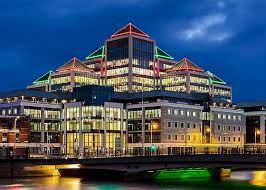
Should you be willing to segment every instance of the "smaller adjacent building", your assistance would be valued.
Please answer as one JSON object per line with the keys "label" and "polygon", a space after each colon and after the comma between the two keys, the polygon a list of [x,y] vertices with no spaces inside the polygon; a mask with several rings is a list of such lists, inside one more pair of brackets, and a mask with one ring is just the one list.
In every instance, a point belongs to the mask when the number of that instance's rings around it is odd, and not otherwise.
{"label": "smaller adjacent building", "polygon": [[266,151],[266,132],[265,134],[266,128],[266,102],[247,102],[245,103],[240,103],[239,102],[238,107],[242,108],[245,112],[246,122],[246,144],[245,144],[247,151],[252,152],[256,151],[265,153]]}
{"label": "smaller adjacent building", "polygon": [[29,117],[24,116],[12,115],[0,115],[0,150],[1,154],[0,154],[2,158],[13,156],[20,157],[27,157],[28,155],[28,147],[30,128],[30,121]]}
{"label": "smaller adjacent building", "polygon": [[58,91],[65,92],[73,92],[74,87],[78,87],[88,85],[98,85],[100,82],[100,76],[93,70],[88,67],[82,62],[77,59],[78,58],[74,58],[69,61],[60,67],[54,72],[50,71],[45,74],[32,83],[34,84],[27,87],[29,89],[43,90],[41,91],[52,92]]}

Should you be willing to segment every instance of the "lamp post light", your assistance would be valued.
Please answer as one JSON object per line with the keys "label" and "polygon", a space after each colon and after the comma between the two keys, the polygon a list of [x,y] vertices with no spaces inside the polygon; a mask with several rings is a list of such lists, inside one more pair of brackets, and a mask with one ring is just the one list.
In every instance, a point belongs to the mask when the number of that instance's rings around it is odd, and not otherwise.
{"label": "lamp post light", "polygon": [[256,149],[255,154],[257,151],[257,146],[256,148],[257,140],[257,135],[260,135],[260,130],[255,128],[255,134],[254,132],[255,136],[255,147]]}

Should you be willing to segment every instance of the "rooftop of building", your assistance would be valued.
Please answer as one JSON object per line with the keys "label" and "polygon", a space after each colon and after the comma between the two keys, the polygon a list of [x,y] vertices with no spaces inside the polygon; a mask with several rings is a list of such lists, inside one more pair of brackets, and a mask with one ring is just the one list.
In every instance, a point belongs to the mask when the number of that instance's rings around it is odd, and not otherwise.
{"label": "rooftop of building", "polygon": [[70,97],[70,93],[64,92],[46,92],[38,90],[27,89],[24,89],[20,90],[16,90],[8,92],[2,93],[0,93],[0,98],[2,99],[7,98],[24,97],[33,97],[38,98],[55,99],[59,100],[68,99]]}
{"label": "rooftop of building", "polygon": [[253,101],[251,102],[246,102],[238,103],[237,106],[241,108],[250,108],[261,107],[265,107],[266,110],[266,101]]}

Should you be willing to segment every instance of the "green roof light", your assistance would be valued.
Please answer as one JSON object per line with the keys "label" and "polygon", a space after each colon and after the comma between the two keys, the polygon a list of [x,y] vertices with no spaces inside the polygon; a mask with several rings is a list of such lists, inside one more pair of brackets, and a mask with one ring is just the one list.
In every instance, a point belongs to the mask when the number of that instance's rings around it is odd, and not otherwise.
{"label": "green roof light", "polygon": [[89,60],[99,58],[104,58],[105,56],[105,47],[103,46],[101,47],[95,51],[85,58],[87,60]]}
{"label": "green roof light", "polygon": [[172,60],[175,59],[167,53],[161,49],[159,47],[155,46],[155,57],[158,58],[162,58]]}

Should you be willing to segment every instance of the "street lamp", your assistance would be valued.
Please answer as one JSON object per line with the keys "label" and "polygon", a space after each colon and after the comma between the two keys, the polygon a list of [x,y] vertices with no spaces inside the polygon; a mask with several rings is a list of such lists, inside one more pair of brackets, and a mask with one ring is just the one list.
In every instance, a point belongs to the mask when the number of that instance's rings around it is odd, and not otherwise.
{"label": "street lamp", "polygon": [[260,130],[255,128],[255,134],[254,132],[255,136],[255,148],[257,149],[256,145],[257,141],[257,135],[260,135]]}
{"label": "street lamp", "polygon": [[152,135],[153,129],[156,130],[158,129],[158,124],[156,123],[151,123],[151,145],[152,143],[152,138],[153,136]]}

